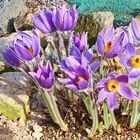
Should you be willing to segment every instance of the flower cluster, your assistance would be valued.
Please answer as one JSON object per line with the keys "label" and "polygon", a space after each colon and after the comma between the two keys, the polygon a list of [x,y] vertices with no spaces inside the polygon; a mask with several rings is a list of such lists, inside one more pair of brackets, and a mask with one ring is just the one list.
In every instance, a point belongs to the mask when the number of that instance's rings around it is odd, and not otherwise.
{"label": "flower cluster", "polygon": [[[71,94],[80,92],[78,94],[84,102],[87,109],[89,113],[92,117],[93,121],[92,129],[90,131],[88,130],[89,137],[93,136],[98,128],[98,112],[96,107],[99,103],[104,102],[104,124],[106,128],[111,124],[118,130],[118,125],[115,119],[113,111],[117,106],[118,102],[117,97],[121,98],[124,97],[128,100],[134,100],[133,110],[138,108],[138,90],[140,71],[140,52],[139,48],[140,38],[140,24],[134,19],[132,19],[132,33],[129,29],[122,27],[117,34],[113,26],[106,29],[104,29],[98,34],[97,41],[93,47],[88,47],[88,33],[83,31],[82,35],[73,35],[71,31],[73,30],[75,26],[78,19],[78,12],[75,5],[70,8],[65,5],[60,8],[55,8],[51,11],[47,10],[37,15],[33,16],[33,20],[35,28],[32,31],[32,35],[17,30],[18,35],[11,43],[6,50],[1,51],[5,61],[10,65],[17,68],[21,68],[31,76],[34,80],[40,91],[42,91],[45,100],[48,106],[51,115],[54,121],[60,126],[63,131],[68,131],[67,125],[63,121],[58,110],[55,102],[55,98],[53,94],[53,90],[56,80],[65,85],[65,88],[68,88]],[[45,53],[40,53],[41,48],[39,36],[37,30],[43,32],[41,33],[49,34],[53,32],[57,33],[58,31],[62,34],[55,34],[58,35],[54,37],[52,45],[53,45],[55,50],[58,54],[59,63],[58,65],[61,73],[59,77],[56,76],[51,65],[52,61],[51,59],[46,62]],[[112,71],[109,69],[107,69],[105,63],[110,61],[112,59],[119,59],[126,69],[125,73],[118,74],[116,70]],[[135,127],[139,119],[135,119],[138,117],[138,110],[132,111],[130,127]],[[62,36],[65,50],[64,56],[62,56],[63,52],[62,47],[57,47],[60,45],[59,40],[59,36]],[[65,38],[64,36],[69,32],[71,32],[71,34]],[[112,119],[108,119],[109,112]],[[106,101],[108,108],[106,112]],[[106,123],[111,120],[113,122]],[[56,59],[56,63],[58,62]]]}

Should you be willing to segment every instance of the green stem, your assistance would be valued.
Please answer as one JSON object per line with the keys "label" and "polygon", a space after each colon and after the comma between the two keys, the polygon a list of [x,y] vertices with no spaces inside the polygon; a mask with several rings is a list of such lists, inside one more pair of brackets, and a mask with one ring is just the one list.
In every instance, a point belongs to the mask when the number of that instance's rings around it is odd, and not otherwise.
{"label": "green stem", "polygon": [[130,124],[130,128],[135,128],[137,125],[139,119],[138,118],[139,114],[138,109],[138,100],[133,100],[135,101],[132,101],[133,106],[131,115]]}
{"label": "green stem", "polygon": [[122,115],[127,115],[129,111],[129,106],[131,102],[130,100],[127,100],[126,104],[122,113]]}
{"label": "green stem", "polygon": [[94,99],[93,99],[89,96],[87,96],[87,97],[83,95],[82,97],[84,98],[82,98],[83,100],[87,110],[91,116],[92,118],[92,128],[86,132],[88,132],[88,137],[90,138],[94,136],[96,132],[96,131],[98,128],[98,116],[96,106]]}
{"label": "green stem", "polygon": [[62,60],[60,51],[59,47],[56,47],[57,52],[59,61],[60,63],[61,61]]}
{"label": "green stem", "polygon": [[103,104],[104,116],[104,125],[107,130],[110,126],[110,120],[109,116],[108,109],[106,101],[105,100]]}
{"label": "green stem", "polygon": [[113,126],[118,132],[119,134],[121,131],[120,126],[117,122],[113,111],[110,111],[110,114],[111,122]]}
{"label": "green stem", "polygon": [[67,58],[68,56],[68,48],[69,47],[65,48]]}
{"label": "green stem", "polygon": [[55,97],[54,97],[52,92],[50,93],[48,93],[44,88],[42,93],[46,103],[47,103],[48,108],[52,118],[53,118],[54,122],[58,124],[63,131],[68,131],[68,129],[66,125],[62,119],[58,109],[57,106],[57,105],[55,101]]}

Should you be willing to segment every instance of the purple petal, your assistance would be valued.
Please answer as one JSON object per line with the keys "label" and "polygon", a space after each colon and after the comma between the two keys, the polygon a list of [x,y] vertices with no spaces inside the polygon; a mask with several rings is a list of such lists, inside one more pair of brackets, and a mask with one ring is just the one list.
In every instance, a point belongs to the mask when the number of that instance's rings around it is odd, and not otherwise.
{"label": "purple petal", "polygon": [[58,78],[58,82],[59,81],[64,84],[71,84],[72,82],[73,81],[69,78],[64,79],[62,78]]}
{"label": "purple petal", "polygon": [[125,49],[123,53],[125,53],[128,58],[130,58],[135,55],[136,55],[135,47],[130,43],[126,45],[125,45],[124,49],[125,47]]}
{"label": "purple petal", "polygon": [[78,90],[77,86],[73,84],[69,84],[65,86],[68,88],[74,90]]}
{"label": "purple petal", "polygon": [[15,44],[14,48],[19,57],[26,60],[30,60],[29,61],[33,59],[33,57],[31,53],[23,46],[22,46],[19,44]]}
{"label": "purple petal", "polygon": [[70,14],[70,12],[66,12],[64,16],[64,27],[65,31],[71,30],[73,27],[72,22],[72,18]]}
{"label": "purple petal", "polygon": [[40,50],[40,40],[34,28],[32,31],[33,33],[32,42],[33,56],[35,57],[39,54]]}
{"label": "purple petal", "polygon": [[81,55],[80,51],[77,47],[73,46],[70,51],[70,55],[74,56],[75,57],[81,57]]}
{"label": "purple petal", "polygon": [[107,98],[107,102],[109,109],[113,111],[116,107],[116,103],[117,93],[110,93],[112,92],[108,93]]}
{"label": "purple petal", "polygon": [[96,72],[100,65],[100,61],[94,61],[94,62],[90,64],[90,69],[94,72]]}
{"label": "purple petal", "polygon": [[140,25],[133,17],[132,19],[132,23],[131,26],[132,24],[132,29],[135,36],[137,40],[140,40]]}
{"label": "purple petal", "polygon": [[120,75],[122,76],[119,76],[115,79],[120,83],[128,83],[128,76],[126,75]]}
{"label": "purple petal", "polygon": [[97,83],[95,87],[98,88],[103,88],[105,83],[107,80],[108,79],[104,78],[102,79]]}
{"label": "purple petal", "polygon": [[129,62],[131,61],[122,55],[120,56],[119,56],[121,63],[127,68],[131,68],[132,67]]}
{"label": "purple petal", "polygon": [[48,28],[47,30],[47,27],[46,27],[44,22],[42,18],[42,14],[44,13],[41,14],[37,16],[34,16],[32,17],[35,27],[41,31],[41,32],[45,33],[49,33],[50,32]]}
{"label": "purple petal", "polygon": [[103,100],[107,97],[108,93],[104,88],[100,90],[98,94],[98,98],[97,103],[99,103],[103,101],[105,101]]}
{"label": "purple petal", "polygon": [[92,61],[94,56],[93,51],[94,50],[90,49],[84,53],[84,55],[89,62],[91,62]]}
{"label": "purple petal", "polygon": [[54,11],[54,15],[52,19],[55,26],[58,30],[63,31],[64,31],[64,26],[63,19],[62,15],[63,16],[60,10],[56,10],[58,11]]}
{"label": "purple petal", "polygon": [[119,92],[119,94],[130,100],[137,100],[138,99],[138,95],[136,93],[131,87],[124,85],[120,85]]}
{"label": "purple petal", "polygon": [[14,51],[10,48],[2,51],[1,50],[2,56],[3,54],[4,59],[6,62],[7,63],[14,66],[19,66],[24,63],[24,61],[18,57]]}
{"label": "purple petal", "polygon": [[114,27],[111,27],[106,29],[103,37],[106,42],[109,42],[113,40],[114,36]]}
{"label": "purple petal", "polygon": [[76,5],[73,5],[71,12],[72,19],[73,23],[73,28],[74,28],[77,22],[78,18],[78,10],[76,9]]}
{"label": "purple petal", "polygon": [[97,49],[100,54],[104,54],[104,50],[105,44],[103,37],[99,34],[97,40]]}
{"label": "purple petal", "polygon": [[128,77],[129,83],[133,83],[139,78],[140,74],[140,69],[133,69],[129,72]]}
{"label": "purple petal", "polygon": [[111,72],[109,73],[107,78],[109,79],[116,78],[117,74],[116,72]]}
{"label": "purple petal", "polygon": [[78,82],[78,86],[80,90],[86,89],[88,86],[88,81],[86,80],[82,80]]}

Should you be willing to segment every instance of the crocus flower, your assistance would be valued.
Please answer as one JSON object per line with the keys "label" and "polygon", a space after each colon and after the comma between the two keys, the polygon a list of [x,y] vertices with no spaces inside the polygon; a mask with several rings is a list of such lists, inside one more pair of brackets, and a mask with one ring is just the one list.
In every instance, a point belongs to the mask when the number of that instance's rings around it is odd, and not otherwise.
{"label": "crocus flower", "polygon": [[78,12],[75,5],[70,9],[66,7],[68,6],[64,5],[59,9],[55,9],[53,12],[54,14],[52,19],[55,26],[58,30],[63,31],[68,31],[73,30],[76,24],[78,17]]}
{"label": "crocus flower", "polygon": [[85,51],[87,48],[87,32],[85,33],[84,31],[81,36],[81,37],[77,35],[74,35],[73,38],[74,46],[76,46],[80,51],[81,52]]}
{"label": "crocus flower", "polygon": [[24,60],[18,57],[18,56],[15,51],[13,47],[11,47],[11,44],[8,48],[2,51],[1,52],[4,58],[5,62],[12,66],[16,66],[17,67],[21,66],[24,62]]}
{"label": "crocus flower", "polygon": [[33,29],[32,32],[32,36],[29,35],[21,31],[16,30],[18,31],[17,32],[19,35],[19,37],[15,38],[13,46],[15,51],[19,58],[29,61],[33,59],[34,57],[38,56],[38,55],[40,51],[40,40],[35,29]]}
{"label": "crocus flower", "polygon": [[50,11],[47,10],[43,12],[38,15],[32,17],[35,27],[41,31],[42,32],[46,34],[49,33],[56,31],[56,27],[54,25],[52,19],[53,15],[54,14]]}
{"label": "crocus flower", "polygon": [[45,66],[43,65],[43,61],[42,61],[38,64],[38,68],[36,72],[29,72],[29,73],[36,81],[40,86],[46,89],[49,89],[53,86],[54,82],[54,72],[50,63],[50,62],[49,60]]}
{"label": "crocus flower", "polygon": [[80,48],[78,48],[74,46],[73,46],[70,51],[70,56],[74,56],[77,61],[82,64],[82,61],[88,61],[86,62],[91,71],[96,72],[100,65],[100,61],[97,59],[96,58],[95,54],[93,52],[92,48],[88,49],[88,50],[81,53],[79,49]]}
{"label": "crocus flower", "polygon": [[121,47],[124,35],[124,33],[120,34],[119,36],[115,38],[114,33],[114,28],[112,27],[108,28],[105,30],[104,28],[99,34],[97,40],[97,48],[98,52],[106,58],[113,58],[117,56]]}
{"label": "crocus flower", "polygon": [[131,83],[134,83],[138,78],[140,75],[140,50],[136,51],[135,47],[131,44],[127,44],[125,47],[124,49],[123,47],[122,53],[123,54],[119,56],[122,64],[128,69],[130,69],[130,71],[128,75],[129,79],[130,84]]}
{"label": "crocus flower", "polygon": [[82,62],[82,66],[73,56],[68,56],[70,57],[65,58],[65,60],[63,60],[60,64],[60,68],[67,76],[68,74],[68,78],[62,79],[64,78],[59,78],[59,81],[64,84],[65,84],[67,88],[74,90],[83,90],[87,88],[89,83],[89,71],[87,67],[88,66],[83,63]]}
{"label": "crocus flower", "polygon": [[96,88],[100,88],[100,91],[99,91],[97,103],[99,103],[106,99],[107,97],[108,108],[109,106],[110,110],[114,110],[116,107],[117,94],[119,94],[124,97],[130,100],[137,100],[138,98],[138,97],[136,93],[128,84],[128,76],[126,75],[119,75],[119,76],[115,73],[110,73],[107,78],[103,78],[102,80],[97,83]]}

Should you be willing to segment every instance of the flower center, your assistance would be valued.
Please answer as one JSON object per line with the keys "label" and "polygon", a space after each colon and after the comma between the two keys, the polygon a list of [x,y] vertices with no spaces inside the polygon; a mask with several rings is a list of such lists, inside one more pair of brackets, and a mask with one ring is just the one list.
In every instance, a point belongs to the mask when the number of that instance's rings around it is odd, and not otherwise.
{"label": "flower center", "polygon": [[31,54],[33,55],[33,50],[31,46],[29,49],[28,49]]}
{"label": "flower center", "polygon": [[109,52],[113,46],[112,47],[112,42],[110,41],[108,42],[106,42],[105,45],[104,52],[105,54]]}
{"label": "flower center", "polygon": [[119,87],[119,83],[115,80],[110,80],[107,85],[107,87],[110,92],[114,92],[118,91]]}
{"label": "flower center", "polygon": [[77,85],[80,81],[85,80],[85,78],[81,76],[79,76],[76,81]]}
{"label": "flower center", "polygon": [[135,68],[140,68],[140,55],[135,55],[137,56],[132,57],[131,61],[131,65]]}

